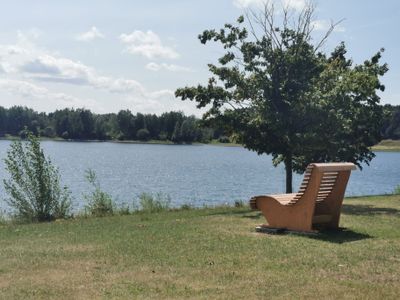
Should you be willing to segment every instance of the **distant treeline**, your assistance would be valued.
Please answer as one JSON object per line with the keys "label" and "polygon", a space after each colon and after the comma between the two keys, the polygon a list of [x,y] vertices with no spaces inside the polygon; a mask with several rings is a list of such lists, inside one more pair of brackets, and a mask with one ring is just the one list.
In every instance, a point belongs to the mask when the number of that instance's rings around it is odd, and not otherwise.
{"label": "distant treeline", "polygon": [[384,116],[382,132],[383,139],[391,139],[396,140],[400,139],[400,106],[395,106],[386,104],[384,107],[385,116]]}
{"label": "distant treeline", "polygon": [[[213,139],[218,139],[222,142],[229,142],[222,129],[202,126],[202,121],[192,116],[186,116],[181,112],[168,112],[160,115],[139,113],[133,114],[128,110],[122,110],[117,113],[101,114],[96,114],[86,109],[69,109],[57,110],[51,113],[40,113],[26,107],[14,106],[8,109],[0,106],[0,137],[5,135],[22,136],[25,127],[30,131],[44,137],[83,140],[137,140],[144,141],[151,140],[170,141],[176,143],[209,142]],[[384,117],[382,131],[382,139],[400,139],[400,106],[384,105]]]}
{"label": "distant treeline", "polygon": [[101,114],[96,114],[86,109],[67,109],[57,110],[51,113],[40,113],[26,107],[16,106],[7,109],[0,106],[0,136],[10,135],[15,136],[19,136],[23,135],[25,127],[35,134],[39,134],[43,137],[83,140],[136,140],[145,141],[150,140],[171,141],[175,143],[183,143],[202,142],[206,143],[214,139],[224,138],[222,134],[222,130],[201,126],[201,121],[193,116],[186,116],[181,112],[170,112],[164,113],[158,116],[154,114],[144,114],[138,113],[134,115],[128,110],[122,110],[117,113]]}

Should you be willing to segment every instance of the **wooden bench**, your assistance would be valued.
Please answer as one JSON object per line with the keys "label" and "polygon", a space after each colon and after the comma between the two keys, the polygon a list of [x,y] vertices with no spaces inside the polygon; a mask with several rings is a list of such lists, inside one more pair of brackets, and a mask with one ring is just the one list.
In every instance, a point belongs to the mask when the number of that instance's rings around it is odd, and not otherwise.
{"label": "wooden bench", "polygon": [[314,232],[318,227],[331,228],[338,228],[341,208],[347,183],[350,176],[351,170],[355,170],[356,166],[352,163],[312,163],[307,167],[303,181],[297,193],[287,194],[256,196],[250,199],[250,208],[261,210],[269,225],[262,225],[263,228],[284,229],[297,231]]}

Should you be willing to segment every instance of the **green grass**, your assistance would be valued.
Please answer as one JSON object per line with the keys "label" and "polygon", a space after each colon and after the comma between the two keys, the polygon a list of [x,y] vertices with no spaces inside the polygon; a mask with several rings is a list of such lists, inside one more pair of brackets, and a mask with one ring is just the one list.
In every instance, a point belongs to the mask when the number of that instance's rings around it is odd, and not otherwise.
{"label": "green grass", "polygon": [[264,221],[258,212],[250,211],[246,208],[223,208],[172,211],[151,214],[137,213],[132,215],[97,218],[81,218],[50,223],[23,225],[0,225],[0,299],[53,298],[71,299],[116,298],[139,298],[262,299],[309,299],[397,299],[400,291],[400,196],[380,196],[345,199],[341,221],[341,226],[347,227],[348,231],[308,236],[291,234],[287,235],[269,235],[254,232],[254,226]]}
{"label": "green grass", "polygon": [[383,140],[378,144],[372,147],[372,150],[375,151],[389,151],[396,152],[400,151],[400,140]]}

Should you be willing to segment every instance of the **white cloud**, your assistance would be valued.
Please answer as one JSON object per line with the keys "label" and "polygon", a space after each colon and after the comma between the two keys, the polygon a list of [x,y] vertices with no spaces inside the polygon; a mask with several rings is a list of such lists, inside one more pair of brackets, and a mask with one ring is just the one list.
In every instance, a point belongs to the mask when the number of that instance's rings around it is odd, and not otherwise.
{"label": "white cloud", "polygon": [[92,26],[89,31],[82,33],[76,36],[76,39],[80,41],[86,41],[84,42],[91,41],[97,39],[101,39],[105,38],[104,34],[103,34],[94,26]]}
{"label": "white cloud", "polygon": [[273,1],[263,0],[234,0],[233,3],[236,7],[243,9],[254,6],[257,7],[261,7],[265,5],[266,4],[274,4],[279,6],[281,5],[290,9],[295,9],[293,10],[301,11],[306,5],[306,0],[277,0]]}
{"label": "white cloud", "polygon": [[179,55],[173,48],[163,45],[158,35],[150,30],[144,32],[139,30],[135,30],[130,34],[122,34],[118,37],[123,43],[127,44],[126,51],[132,54],[138,54],[143,56],[149,59],[160,58],[175,59],[179,57]]}
{"label": "white cloud", "polygon": [[147,69],[151,71],[159,71],[163,68],[162,67],[161,65],[154,62],[152,62],[148,63],[145,67]]}
{"label": "white cloud", "polygon": [[159,64],[154,62],[151,62],[146,65],[146,69],[153,71],[159,71],[163,69],[168,71],[175,72],[192,72],[194,71],[190,68],[173,64],[169,64],[163,63]]}
{"label": "white cloud", "polygon": [[66,58],[53,56],[48,54],[43,54],[39,56],[26,61],[20,65],[19,70],[26,76],[37,81],[48,82],[56,82],[77,85],[85,85],[93,87],[93,88],[106,90],[113,93],[143,93],[144,89],[141,84],[134,80],[121,78],[114,78],[107,76],[102,76],[93,68],[83,64]]}
{"label": "white cloud", "polygon": [[282,3],[284,7],[285,7],[299,11],[301,11],[307,5],[306,0],[283,0]]}
{"label": "white cloud", "polygon": [[259,6],[264,5],[262,4],[266,2],[262,0],[234,0],[233,3],[236,7],[241,8],[246,8],[252,6],[252,5]]}
{"label": "white cloud", "polygon": [[[332,24],[333,23],[327,20],[316,20],[312,22],[311,21],[311,26],[313,26],[314,30],[319,31],[328,31],[330,28]],[[333,31],[338,32],[345,32],[345,27],[344,27],[340,25],[336,25]]]}
{"label": "white cloud", "polygon": [[146,97],[139,97],[131,96],[126,98],[125,101],[128,107],[134,107],[134,111],[139,112],[146,112],[158,114],[169,111],[183,111],[187,114],[193,114],[199,117],[205,112],[205,109],[198,110],[193,103],[189,101],[183,101],[179,99],[175,98],[173,91],[169,90],[158,90],[160,91],[151,92],[146,94]]}
{"label": "white cloud", "polygon": [[[188,113],[200,114],[191,101],[184,102],[175,98],[173,90],[148,90],[139,82],[133,79],[103,75],[94,68],[81,62],[62,57],[59,53],[42,48],[37,45],[28,37],[21,33],[18,37],[17,43],[13,45],[0,45],[0,63],[6,73],[0,73],[0,97],[5,100],[0,103],[4,106],[23,105],[39,110],[47,112],[66,107],[85,107],[95,112],[115,112],[121,109],[130,109],[137,112],[150,113],[160,113],[173,110],[182,110]],[[175,71],[179,70],[178,66],[165,64],[161,64],[161,68],[168,68]],[[89,95],[82,99],[76,95]],[[118,96],[108,94],[118,93]]]}
{"label": "white cloud", "polygon": [[93,106],[93,100],[84,100],[68,95],[64,93],[54,92],[49,91],[47,88],[40,86],[34,84],[23,80],[3,79],[0,78],[0,86],[1,90],[5,91],[12,95],[16,95],[27,99],[31,101],[48,101],[55,102],[65,107],[68,106],[68,107],[73,106],[83,107],[88,105]]}

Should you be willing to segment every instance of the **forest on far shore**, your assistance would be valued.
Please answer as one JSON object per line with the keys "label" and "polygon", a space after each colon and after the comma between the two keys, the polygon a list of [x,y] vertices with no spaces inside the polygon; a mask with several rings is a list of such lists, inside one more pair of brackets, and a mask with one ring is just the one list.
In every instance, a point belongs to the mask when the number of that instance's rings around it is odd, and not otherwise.
{"label": "forest on far shore", "polygon": [[122,110],[117,113],[98,114],[94,113],[87,109],[71,109],[67,108],[50,113],[38,112],[27,107],[17,106],[6,108],[0,106],[0,137],[13,136],[23,136],[25,128],[37,135],[50,138],[59,138],[77,140],[131,140],[146,141],[150,140],[169,141],[176,143],[189,143],[198,142],[207,143],[214,139],[218,139],[222,142],[229,142],[229,139],[223,135],[223,130],[204,126],[203,122],[194,116],[187,116],[182,112],[167,112],[160,115],[139,113],[135,114],[128,110]]}
{"label": "forest on far shore", "polygon": [[[122,110],[117,113],[96,114],[86,109],[64,109],[49,113],[39,112],[26,107],[16,106],[5,108],[0,106],[0,137],[10,136],[22,136],[25,127],[30,131],[43,137],[79,140],[131,140],[146,141],[150,140],[169,141],[176,143],[189,143],[198,142],[207,143],[214,139],[224,142],[230,142],[229,138],[223,129],[205,125],[202,121],[194,116],[187,116],[182,112],[167,112],[160,115],[138,113],[134,114],[128,110]],[[400,106],[383,105],[384,111],[384,117],[382,129],[382,139],[400,139]]]}

